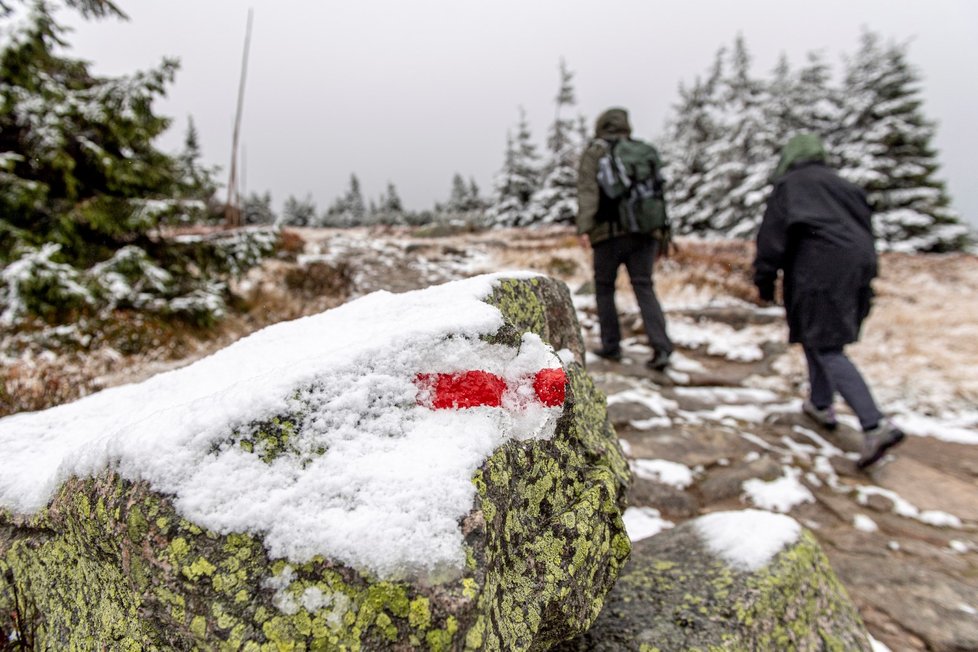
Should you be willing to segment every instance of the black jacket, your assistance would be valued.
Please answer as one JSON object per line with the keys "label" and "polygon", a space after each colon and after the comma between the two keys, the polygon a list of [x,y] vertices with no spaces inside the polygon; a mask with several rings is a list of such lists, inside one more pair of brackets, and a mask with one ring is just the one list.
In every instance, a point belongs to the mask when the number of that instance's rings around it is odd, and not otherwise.
{"label": "black jacket", "polygon": [[871,210],[862,190],[838,176],[833,170],[818,162],[807,162],[792,168],[777,180],[758,233],[754,280],[762,299],[773,300],[775,282],[779,269],[784,271],[784,297],[791,341],[818,349],[839,347],[857,340],[862,322],[869,312],[872,295],[870,283],[877,273],[877,260],[871,222]]}

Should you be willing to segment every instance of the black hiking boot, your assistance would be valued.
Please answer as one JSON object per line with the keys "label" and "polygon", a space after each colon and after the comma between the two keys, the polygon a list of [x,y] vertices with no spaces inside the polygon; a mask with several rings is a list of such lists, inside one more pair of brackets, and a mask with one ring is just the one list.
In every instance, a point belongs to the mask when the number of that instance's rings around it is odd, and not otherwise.
{"label": "black hiking boot", "polygon": [[596,355],[604,359],[616,362],[620,362],[622,358],[622,353],[620,348],[611,349],[603,348],[602,348],[591,351]]}
{"label": "black hiking boot", "polygon": [[671,353],[663,351],[656,351],[655,355],[651,359],[647,361],[646,365],[649,369],[660,372],[664,371],[669,364]]}

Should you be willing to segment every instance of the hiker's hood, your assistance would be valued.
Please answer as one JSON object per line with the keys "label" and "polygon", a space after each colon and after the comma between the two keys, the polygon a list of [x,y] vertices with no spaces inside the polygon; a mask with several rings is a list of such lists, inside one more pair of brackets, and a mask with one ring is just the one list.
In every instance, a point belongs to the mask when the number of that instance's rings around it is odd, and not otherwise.
{"label": "hiker's hood", "polygon": [[595,133],[598,138],[618,138],[631,136],[631,128],[626,110],[621,108],[611,108],[602,113],[596,120]]}
{"label": "hiker's hood", "polygon": [[784,174],[796,165],[807,162],[817,161],[824,162],[826,158],[826,150],[819,136],[811,133],[802,133],[791,138],[783,148],[779,162],[773,176],[776,179]]}

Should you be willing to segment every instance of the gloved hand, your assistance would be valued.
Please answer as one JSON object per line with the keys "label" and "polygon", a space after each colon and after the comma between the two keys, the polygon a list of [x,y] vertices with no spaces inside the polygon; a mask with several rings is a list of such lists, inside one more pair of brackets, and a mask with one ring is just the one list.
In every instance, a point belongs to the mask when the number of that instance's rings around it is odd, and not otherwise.
{"label": "gloved hand", "polygon": [[758,284],[757,287],[759,299],[763,302],[767,303],[771,303],[774,301],[775,291],[774,282],[766,283]]}

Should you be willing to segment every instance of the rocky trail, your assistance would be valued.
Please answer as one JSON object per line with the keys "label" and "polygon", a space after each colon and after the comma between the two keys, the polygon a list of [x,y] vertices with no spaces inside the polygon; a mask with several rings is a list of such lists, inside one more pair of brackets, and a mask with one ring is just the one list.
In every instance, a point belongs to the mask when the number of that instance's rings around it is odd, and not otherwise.
{"label": "rocky trail", "polygon": [[[666,373],[651,372],[643,365],[650,356],[627,282],[620,278],[624,358],[619,364],[588,355],[587,368],[608,399],[609,413],[634,471],[626,522],[634,541],[708,512],[751,507],[788,513],[815,533],[875,638],[892,650],[978,650],[978,414],[972,410],[978,399],[976,316],[978,301],[978,261],[973,257],[937,259],[934,265],[920,257],[888,260],[876,289],[880,296],[864,340],[853,353],[885,409],[912,435],[867,473],[855,469],[861,439],[853,417],[842,410],[838,431],[826,432],[800,413],[805,374],[800,354],[787,345],[781,310],[757,308],[745,300],[744,255],[733,256],[721,246],[707,255],[691,246],[681,261],[666,261],[655,274],[677,351]],[[531,269],[563,279],[572,291],[589,350],[597,347],[593,294],[587,294],[588,257],[567,229],[532,232],[494,232],[422,238],[395,231],[301,231],[307,248],[296,264],[300,269],[343,270],[342,298],[317,296],[314,284],[297,312],[307,314],[376,290],[401,292],[476,274],[511,269]],[[202,346],[189,358],[130,364],[100,385],[132,381],[205,355],[212,347]],[[275,269],[246,278],[242,289],[271,304],[276,302]],[[941,356],[919,354],[923,337]],[[224,334],[221,345],[248,331]]]}
{"label": "rocky trail", "polygon": [[[842,414],[838,431],[826,432],[801,413],[801,357],[788,348],[781,309],[761,309],[741,301],[728,301],[718,290],[693,292],[667,269],[657,281],[678,351],[666,373],[651,372],[643,365],[650,356],[627,285],[620,278],[624,358],[619,364],[588,355],[587,368],[608,397],[609,412],[633,466],[634,481],[630,494],[629,529],[634,539],[712,511],[753,507],[788,513],[816,534],[875,638],[893,650],[978,650],[978,449],[974,443],[958,443],[934,437],[912,436],[866,473],[855,468],[861,437],[853,417]],[[567,231],[543,232],[515,240],[491,234],[410,242],[379,239],[321,242],[327,256],[356,262],[358,291],[411,289],[476,273],[528,267],[563,278],[573,290],[588,349],[598,348],[593,296],[587,294],[587,253],[574,247]],[[978,265],[973,258],[947,270],[978,301],[974,280]],[[873,383],[879,375],[871,350],[863,362]],[[927,281],[919,262],[911,260],[916,286]],[[883,292],[883,315],[893,312]],[[889,397],[899,390],[886,385],[882,393]],[[884,276],[881,284],[907,285]],[[896,292],[892,302],[908,300]],[[929,425],[940,430],[939,418]]]}

